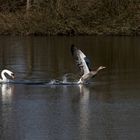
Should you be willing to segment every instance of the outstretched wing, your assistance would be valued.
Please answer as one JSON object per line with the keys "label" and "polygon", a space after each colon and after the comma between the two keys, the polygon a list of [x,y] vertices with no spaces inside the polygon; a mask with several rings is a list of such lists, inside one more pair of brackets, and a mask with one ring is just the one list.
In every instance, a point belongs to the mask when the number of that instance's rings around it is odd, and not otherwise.
{"label": "outstretched wing", "polygon": [[82,74],[86,74],[90,72],[89,63],[89,61],[83,52],[75,47],[74,46],[73,44],[71,47],[71,52],[75,60],[76,64],[80,69],[82,73]]}

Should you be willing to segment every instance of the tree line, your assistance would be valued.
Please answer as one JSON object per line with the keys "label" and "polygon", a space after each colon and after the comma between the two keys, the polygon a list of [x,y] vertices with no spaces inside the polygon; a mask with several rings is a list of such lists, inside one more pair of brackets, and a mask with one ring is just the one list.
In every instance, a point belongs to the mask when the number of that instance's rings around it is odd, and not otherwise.
{"label": "tree line", "polygon": [[[140,25],[139,27],[140,19],[140,4],[139,0],[0,0],[0,16],[2,17],[0,20],[1,26],[4,26],[6,32],[12,32],[14,31],[23,33],[28,31],[32,33],[55,34],[129,34],[139,34],[140,30]],[[3,27],[0,28],[4,30]]]}

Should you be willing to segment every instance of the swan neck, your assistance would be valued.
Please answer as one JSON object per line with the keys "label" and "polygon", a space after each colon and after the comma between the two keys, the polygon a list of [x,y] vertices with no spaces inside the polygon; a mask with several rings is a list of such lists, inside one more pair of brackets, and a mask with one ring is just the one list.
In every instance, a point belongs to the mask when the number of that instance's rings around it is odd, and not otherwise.
{"label": "swan neck", "polygon": [[2,80],[4,81],[8,80],[7,79],[5,75],[5,72],[7,71],[3,70],[1,74]]}

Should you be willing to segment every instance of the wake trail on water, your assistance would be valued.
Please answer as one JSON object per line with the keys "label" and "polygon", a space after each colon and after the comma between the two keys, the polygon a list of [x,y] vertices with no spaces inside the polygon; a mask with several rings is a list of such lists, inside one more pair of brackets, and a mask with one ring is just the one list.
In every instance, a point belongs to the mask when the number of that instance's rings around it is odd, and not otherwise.
{"label": "wake trail on water", "polygon": [[66,73],[68,74],[65,74],[61,77],[57,79],[53,79],[49,81],[44,81],[36,79],[32,80],[33,79],[26,80],[28,79],[20,80],[11,81],[8,83],[13,84],[17,84],[32,85],[78,85],[77,80],[78,82],[76,75],[70,73]]}

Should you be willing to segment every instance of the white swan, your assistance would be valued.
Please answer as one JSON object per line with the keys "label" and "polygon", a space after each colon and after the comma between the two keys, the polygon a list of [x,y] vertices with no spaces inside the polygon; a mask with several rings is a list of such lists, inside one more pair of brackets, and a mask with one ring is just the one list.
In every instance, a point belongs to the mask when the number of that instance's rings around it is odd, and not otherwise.
{"label": "white swan", "polygon": [[99,71],[107,67],[101,66],[97,69],[95,70],[91,70],[89,66],[89,61],[85,54],[80,50],[73,46],[75,45],[72,45],[71,47],[71,52],[73,56],[78,67],[79,67],[82,74],[81,78],[79,79],[78,84],[82,84],[87,81],[91,79],[92,77],[96,76]]}
{"label": "white swan", "polygon": [[14,73],[9,70],[5,69],[1,72],[1,76],[0,83],[5,83],[10,82],[10,79],[5,76],[7,75],[13,79],[14,79]]}

